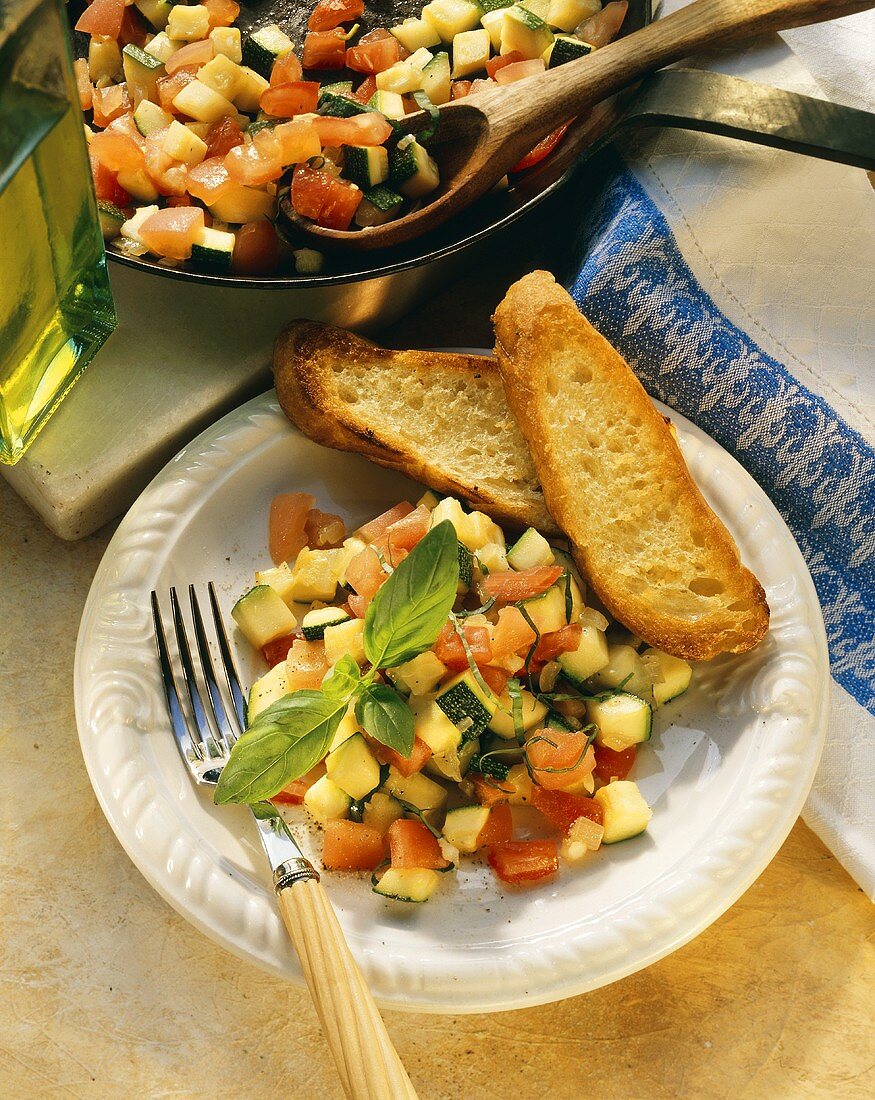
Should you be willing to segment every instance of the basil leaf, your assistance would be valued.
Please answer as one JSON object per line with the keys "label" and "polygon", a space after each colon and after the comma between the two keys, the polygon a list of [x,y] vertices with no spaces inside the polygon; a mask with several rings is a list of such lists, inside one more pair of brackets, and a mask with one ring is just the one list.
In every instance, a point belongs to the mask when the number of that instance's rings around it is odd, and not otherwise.
{"label": "basil leaf", "polygon": [[412,752],[414,743],[414,719],[410,708],[397,692],[387,685],[373,684],[366,688],[356,702],[356,718],[364,730],[374,738],[404,756],[409,757]]}
{"label": "basil leaf", "polygon": [[361,685],[361,674],[358,664],[350,654],[346,654],[337,661],[323,681],[321,690],[326,697],[337,702],[347,702],[359,689]]}
{"label": "basil leaf", "polygon": [[449,521],[443,521],[429,531],[382,585],[369,606],[365,620],[364,647],[367,658],[375,668],[393,667],[403,663],[433,645],[455,602],[459,577],[458,542],[455,530]]}
{"label": "basil leaf", "polygon": [[268,801],[261,801],[250,805],[250,808],[255,817],[261,820],[270,820],[280,817],[280,813],[274,805]]}
{"label": "basil leaf", "polygon": [[214,798],[217,804],[232,802],[255,803],[269,799],[288,783],[304,774],[323,758],[346,709],[346,704],[331,700],[318,691],[302,690],[283,697],[260,714],[254,723],[233,746],[229,759],[220,776]]}

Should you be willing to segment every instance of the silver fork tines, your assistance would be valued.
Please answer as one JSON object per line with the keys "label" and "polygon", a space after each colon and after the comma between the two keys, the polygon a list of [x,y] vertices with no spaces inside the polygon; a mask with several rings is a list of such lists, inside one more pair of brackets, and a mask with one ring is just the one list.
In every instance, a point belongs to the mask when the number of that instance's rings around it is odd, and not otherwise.
{"label": "silver fork tines", "polygon": [[[213,621],[225,679],[233,706],[230,710],[232,722],[218,683],[208,639],[194,586],[189,585],[189,597],[200,676],[195,667],[184,620],[175,588],[170,589],[171,612],[180,664],[191,714],[189,719],[180,697],[168,649],[157,592],[150,593],[157,650],[168,711],[178,748],[196,782],[215,785],[233,745],[244,726],[245,714],[242,689],[231,651],[213,583],[209,583],[209,595]],[[206,688],[206,694],[202,694],[201,681]]]}

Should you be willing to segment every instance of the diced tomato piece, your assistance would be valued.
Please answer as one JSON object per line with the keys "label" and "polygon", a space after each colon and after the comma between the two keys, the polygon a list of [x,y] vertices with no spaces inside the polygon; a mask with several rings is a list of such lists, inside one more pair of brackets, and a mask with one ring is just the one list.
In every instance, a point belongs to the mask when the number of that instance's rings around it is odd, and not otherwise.
{"label": "diced tomato piece", "polygon": [[363,192],[356,187],[332,178],[325,202],[317,219],[317,224],[324,227],[341,231],[348,229],[363,198]]}
{"label": "diced tomato piece", "polygon": [[320,0],[309,17],[308,28],[312,31],[325,31],[333,29],[344,23],[353,21],[361,16],[364,11],[364,0]]}
{"label": "diced tomato piece", "polygon": [[[232,181],[247,186],[257,187],[277,179],[282,175],[283,167],[278,141],[272,138],[272,145],[264,140],[236,146],[225,155],[224,164]],[[260,138],[273,135],[258,134]]]}
{"label": "diced tomato piece", "polygon": [[441,851],[438,841],[421,821],[412,819],[400,818],[390,825],[386,835],[389,846],[392,868],[422,868],[440,870],[448,867],[448,862]]}
{"label": "diced tomato piece", "polygon": [[559,566],[544,566],[518,572],[511,571],[490,573],[482,582],[482,588],[486,596],[493,597],[499,602],[510,603],[530,598],[545,593],[559,578],[564,570]]}
{"label": "diced tomato piece", "polygon": [[425,764],[432,755],[432,751],[422,739],[415,737],[413,748],[409,757],[405,757],[389,747],[381,744],[375,746],[377,755],[381,762],[394,766],[403,776],[407,777],[422,770]]}
{"label": "diced tomato piece", "polygon": [[536,882],[556,874],[559,869],[558,848],[552,840],[529,840],[527,841],[513,841],[493,846],[488,850],[488,862],[500,880],[510,884],[520,884]]}
{"label": "diced tomato piece", "polygon": [[544,664],[562,653],[574,650],[578,647],[582,634],[582,626],[578,624],[569,624],[556,631],[542,635],[539,641],[533,657],[534,662]]}
{"label": "diced tomato piece", "polygon": [[377,89],[376,80],[373,75],[369,75],[365,79],[351,95],[362,104],[367,104]]}
{"label": "diced tomato piece", "polygon": [[131,107],[126,84],[121,84],[102,88],[94,87],[92,94],[92,105],[94,125],[99,128],[103,128],[116,119],[130,111]]}
{"label": "diced tomato piece", "polygon": [[160,106],[167,112],[178,115],[180,113],[173,104],[173,100],[184,87],[196,78],[197,70],[194,66],[176,70],[171,76],[166,76],[159,79],[156,84]]}
{"label": "diced tomato piece", "polygon": [[360,596],[366,597],[370,601],[388,577],[387,573],[383,570],[379,557],[373,548],[368,547],[353,558],[346,567],[346,583]]}
{"label": "diced tomato piece", "polygon": [[290,52],[274,62],[270,74],[270,85],[274,86],[302,80],[303,68],[300,61],[294,53]]}
{"label": "diced tomato piece", "polygon": [[615,38],[621,28],[626,16],[628,8],[628,0],[614,0],[577,28],[576,33],[579,38],[597,48],[604,46]]}
{"label": "diced tomato piece", "polygon": [[187,185],[189,193],[193,196],[208,204],[214,203],[226,192],[235,186],[225,166],[223,157],[210,157],[199,164],[189,169],[187,176]]}
{"label": "diced tomato piece", "polygon": [[293,781],[275,795],[271,797],[270,801],[276,804],[283,804],[300,805],[310,785],[303,780],[299,779]]}
{"label": "diced tomato piece", "polygon": [[619,752],[598,744],[594,745],[595,761],[594,775],[603,782],[609,782],[614,779],[622,780],[626,779],[635,762],[637,754],[637,746],[632,746]]}
{"label": "diced tomato piece", "polygon": [[508,85],[544,72],[546,68],[545,63],[541,58],[527,60],[523,60],[499,69],[495,77],[495,82],[499,85]]}
{"label": "diced tomato piece", "polygon": [[262,648],[262,654],[267,664],[272,668],[286,660],[289,651],[294,641],[302,637],[301,633],[297,632],[273,640],[265,644]]}
{"label": "diced tomato piece", "polygon": [[498,696],[504,693],[511,675],[506,669],[498,668],[491,666],[480,667],[480,672],[483,679],[492,692]]}
{"label": "diced tomato piece", "polygon": [[477,78],[471,83],[470,94],[473,95],[484,89],[495,87],[496,82],[490,79]]}
{"label": "diced tomato piece", "polygon": [[344,820],[327,821],[323,845],[322,861],[325,868],[331,870],[359,871],[374,870],[385,860],[385,849],[383,837],[378,830],[359,822]]}
{"label": "diced tomato piece", "polygon": [[524,55],[519,51],[511,51],[506,54],[501,55],[497,55],[489,60],[486,64],[486,70],[490,78],[494,78],[497,72],[501,69],[509,65],[525,60]]}
{"label": "diced tomato piece", "polygon": [[384,29],[380,28],[363,35],[356,46],[346,51],[346,66],[354,71],[370,74],[376,74],[384,71],[409,55],[397,39]]}
{"label": "diced tomato piece", "polygon": [[79,18],[75,26],[75,30],[92,35],[114,39],[118,39],[121,33],[123,19],[126,5],[124,0],[93,0]]}
{"label": "diced tomato piece", "polygon": [[500,845],[511,841],[513,836],[513,819],[510,805],[506,802],[497,802],[491,807],[489,817],[485,826],[478,838],[478,843],[482,846],[489,846]]}
{"label": "diced tomato piece", "polygon": [[214,47],[211,39],[205,39],[188,43],[175,52],[165,63],[165,71],[167,75],[172,75],[179,70],[185,68],[199,68],[211,60],[214,54]]}
{"label": "diced tomato piece", "polygon": [[492,777],[486,777],[479,774],[470,773],[466,778],[470,778],[474,788],[474,794],[480,804],[486,806],[494,806],[501,803],[506,803],[512,791],[510,787],[504,785],[498,780]]}
{"label": "diced tomato piece", "polygon": [[526,654],[536,640],[536,634],[517,607],[502,608],[498,613],[498,620],[493,628],[492,639],[493,659],[499,661],[513,654]]}
{"label": "diced tomato piece", "polygon": [[95,154],[89,150],[89,156],[94,184],[96,197],[103,201],[109,202],[120,208],[126,207],[131,203],[131,198],[128,192],[118,184],[116,174],[103,165]]}
{"label": "diced tomato piece", "polygon": [[101,133],[94,133],[89,147],[92,154],[108,169],[113,172],[142,169],[145,164],[143,149],[127,134],[116,131],[107,130]]}
{"label": "diced tomato piece", "polygon": [[328,669],[325,654],[324,643],[320,640],[312,642],[296,637],[289,650],[286,663],[288,690],[292,691],[307,688],[318,689]]}
{"label": "diced tomato piece", "polygon": [[325,201],[328,185],[328,178],[326,173],[300,165],[294,172],[291,192],[293,207],[298,214],[313,220],[317,218]]}
{"label": "diced tomato piece", "polygon": [[592,774],[595,764],[595,757],[592,746],[586,747],[588,736],[583,730],[571,731],[548,727],[531,737],[527,744],[527,755],[534,782],[547,789],[556,790],[566,789],[575,786]]}
{"label": "diced tomato piece", "polygon": [[297,115],[315,112],[317,108],[319,85],[316,81],[296,81],[272,85],[263,92],[260,99],[260,108],[267,114],[277,117],[290,118]]}
{"label": "diced tomato piece", "polygon": [[431,511],[423,504],[406,516],[391,525],[379,536],[372,543],[379,548],[393,566],[398,562],[398,550],[412,550],[429,530],[431,519]]}
{"label": "diced tomato piece", "polygon": [[512,172],[520,172],[532,167],[547,157],[561,141],[567,130],[570,123],[565,123],[541,140],[534,148],[513,167]]}
{"label": "diced tomato piece", "polygon": [[305,36],[302,60],[303,69],[331,70],[344,68],[346,55],[346,39],[344,31],[339,28],[323,32],[310,32]]}
{"label": "diced tomato piece", "polygon": [[323,145],[342,145],[346,144],[370,146],[382,145],[392,133],[392,127],[388,120],[379,112],[371,111],[345,118],[323,116],[313,119],[313,124]]}
{"label": "diced tomato piece", "polygon": [[206,140],[207,147],[206,158],[223,157],[232,149],[244,143],[243,135],[236,118],[224,116],[212,125],[207,135]]}
{"label": "diced tomato piece", "polygon": [[363,196],[362,192],[356,188],[332,177],[324,172],[309,168],[305,165],[299,165],[294,171],[291,194],[293,206],[296,212],[315,221],[320,225],[329,228],[343,230],[348,228]]}
{"label": "diced tomato piece", "polygon": [[549,790],[535,784],[532,789],[532,803],[563,835],[567,834],[573,823],[581,817],[585,817],[599,824],[603,822],[602,806],[595,799],[561,790]]}
{"label": "diced tomato piece", "polygon": [[307,538],[307,545],[312,549],[326,549],[340,547],[346,537],[345,523],[342,517],[335,514],[323,512],[315,508],[309,510],[305,525],[305,534]]}
{"label": "diced tomato piece", "polygon": [[[448,622],[443,626],[433,647],[436,656],[449,668],[455,671],[460,671],[469,668],[469,661],[462,641],[452,623]],[[492,659],[491,637],[488,627],[480,625],[463,625],[462,629],[473,659],[478,665],[487,665]]]}
{"label": "diced tomato piece", "polygon": [[140,226],[139,235],[144,244],[152,251],[161,255],[177,259],[187,259],[191,254],[192,243],[204,225],[203,210],[199,207],[191,207],[171,207],[159,210],[144,221]]}
{"label": "diced tomato piece", "polygon": [[351,613],[358,618],[364,618],[370,601],[369,597],[352,594],[348,598],[347,602]]}
{"label": "diced tomato piece", "polygon": [[[231,271],[236,274],[247,275],[271,275],[275,273],[280,263],[283,244],[272,222],[263,216],[232,229],[235,239],[231,263]],[[231,188],[239,186],[231,182]]]}
{"label": "diced tomato piece", "polygon": [[451,87],[451,99],[455,100],[463,98],[470,94],[472,81],[461,79],[452,82]]}
{"label": "diced tomato piece", "polygon": [[79,58],[74,61],[74,70],[80,106],[83,111],[90,109],[92,105],[93,87],[90,78],[87,59]]}
{"label": "diced tomato piece", "polygon": [[122,24],[118,38],[119,47],[129,44],[133,44],[142,47],[147,43],[149,36],[153,33],[151,27],[137,9],[131,5],[127,5],[122,18]]}
{"label": "diced tomato piece", "polygon": [[360,527],[356,532],[357,536],[366,542],[374,542],[388,530],[388,528],[410,514],[414,511],[413,505],[406,501],[402,501]]}
{"label": "diced tomato piece", "polygon": [[240,5],[233,0],[198,0],[202,6],[206,7],[209,14],[209,25],[211,30],[217,27],[231,27],[240,15]]}
{"label": "diced tomato piece", "polygon": [[279,493],[271,501],[269,520],[269,551],[274,564],[278,565],[285,561],[293,561],[302,548],[306,545],[305,526],[307,514],[315,503],[315,497],[308,493]]}

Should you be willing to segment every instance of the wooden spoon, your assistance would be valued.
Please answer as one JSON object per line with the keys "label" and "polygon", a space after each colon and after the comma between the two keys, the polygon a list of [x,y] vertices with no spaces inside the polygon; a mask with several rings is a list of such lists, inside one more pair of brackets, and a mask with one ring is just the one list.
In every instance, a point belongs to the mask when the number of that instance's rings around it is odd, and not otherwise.
{"label": "wooden spoon", "polygon": [[[314,246],[369,250],[399,245],[434,229],[491,189],[537,142],[566,121],[638,80],[643,75],[716,44],[841,17],[874,7],[875,0],[695,0],[690,5],[594,52],[589,56],[507,86],[491,88],[441,107],[438,131],[428,143],[440,166],[441,184],[420,209],[384,225],[349,231],[327,230],[293,213],[290,202],[284,205],[288,217],[313,240]],[[414,134],[428,127],[431,120],[425,111],[404,118],[404,127]]]}

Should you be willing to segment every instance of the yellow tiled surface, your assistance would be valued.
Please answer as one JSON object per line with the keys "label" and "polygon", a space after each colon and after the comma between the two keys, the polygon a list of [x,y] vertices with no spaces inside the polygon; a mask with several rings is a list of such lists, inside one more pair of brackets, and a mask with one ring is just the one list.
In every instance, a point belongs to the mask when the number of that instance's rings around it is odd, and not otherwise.
{"label": "yellow tiled surface", "polygon": [[[227,955],[191,928],[150,889],[119,847],[96,804],[78,752],[71,689],[75,635],[89,583],[109,537],[107,531],[72,546],[52,537],[5,484],[0,484],[0,790],[0,1097],[59,1098],[336,1098],[340,1094],[306,994]],[[598,1100],[869,1098],[875,1094],[873,907],[805,825],[798,823],[777,858],[742,899],[698,939],[656,965],[605,990],[544,1007],[487,1016],[434,1017],[388,1014],[388,1025],[423,1100],[505,1097]]]}

